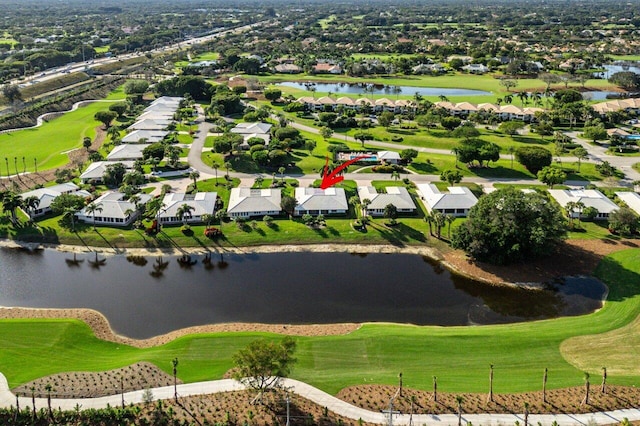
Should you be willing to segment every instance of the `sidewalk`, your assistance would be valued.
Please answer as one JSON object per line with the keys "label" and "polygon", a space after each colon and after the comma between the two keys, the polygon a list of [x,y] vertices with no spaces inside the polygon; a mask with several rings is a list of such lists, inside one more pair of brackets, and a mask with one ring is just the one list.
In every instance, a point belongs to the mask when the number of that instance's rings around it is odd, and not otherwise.
{"label": "sidewalk", "polygon": [[[356,421],[360,419],[368,423],[388,424],[388,415],[380,412],[369,411],[349,404],[305,383],[291,379],[283,379],[282,383],[285,388],[335,413]],[[596,424],[619,424],[625,417],[630,421],[640,421],[640,409],[627,409],[608,412],[602,412],[585,414],[529,415],[528,420],[531,425],[539,424],[550,425],[555,421],[560,426]],[[177,388],[179,397],[243,390],[243,385],[232,379],[219,380],[178,385]],[[72,410],[78,405],[83,409],[112,407],[122,405],[122,395],[118,395],[96,398],[68,399],[51,399],[53,409]],[[429,414],[411,415],[405,413],[393,415],[393,425],[425,425],[429,426],[458,425],[457,414],[433,415]],[[512,425],[517,421],[524,425],[524,414],[463,414],[462,419],[463,424],[470,422],[475,425]],[[5,377],[0,372],[0,407],[15,407],[17,397],[11,393]],[[172,386],[151,389],[154,400],[174,398],[174,390]],[[124,400],[126,404],[142,403],[144,390],[124,393]],[[47,408],[47,398],[35,398],[36,409]],[[20,407],[31,407],[33,401],[27,397],[19,397]]]}

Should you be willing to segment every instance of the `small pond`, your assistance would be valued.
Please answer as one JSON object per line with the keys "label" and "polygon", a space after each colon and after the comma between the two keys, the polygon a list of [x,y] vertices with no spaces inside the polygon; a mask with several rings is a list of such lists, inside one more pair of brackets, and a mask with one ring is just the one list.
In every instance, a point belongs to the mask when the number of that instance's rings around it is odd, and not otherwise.
{"label": "small pond", "polygon": [[117,332],[135,338],[145,338],[188,326],[228,322],[253,322],[295,324],[353,322],[391,322],[442,326],[504,323],[589,313],[599,308],[607,287],[592,278],[571,278],[552,284],[547,290],[537,291],[487,285],[452,274],[438,263],[417,255],[324,253],[291,253],[228,255],[214,255],[209,265],[203,263],[203,256],[192,256],[197,263],[186,267],[174,258],[76,255],[49,250],[31,252],[5,248],[0,250],[0,306],[13,306],[51,308],[91,308],[103,313]]}
{"label": "small pond", "polygon": [[[411,86],[400,86],[382,85],[362,83],[311,83],[310,87],[314,87],[319,92],[332,92],[334,97],[338,97],[344,95],[360,95],[365,96],[371,93],[371,89],[375,95],[386,95],[393,99],[398,94],[408,95],[412,96],[417,93],[423,96],[469,96],[492,95],[492,93],[486,91],[466,89],[448,88],[415,87]],[[308,90],[309,83],[299,82],[284,82],[277,85],[304,90]],[[393,87],[398,87],[401,91],[396,94]]]}

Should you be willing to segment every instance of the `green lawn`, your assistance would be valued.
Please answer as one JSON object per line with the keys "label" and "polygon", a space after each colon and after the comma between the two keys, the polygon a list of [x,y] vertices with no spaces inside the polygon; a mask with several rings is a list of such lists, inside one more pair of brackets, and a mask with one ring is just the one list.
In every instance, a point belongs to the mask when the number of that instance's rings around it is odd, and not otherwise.
{"label": "green lawn", "polygon": [[[395,384],[399,370],[403,372],[404,386],[429,390],[432,376],[437,375],[441,391],[464,392],[485,392],[487,388],[487,372],[489,364],[495,364],[494,392],[499,393],[539,390],[543,368],[549,368],[548,389],[582,384],[582,372],[564,360],[559,348],[563,341],[573,336],[601,333],[619,328],[631,322],[640,312],[640,250],[634,249],[614,254],[605,259],[595,274],[610,285],[609,300],[603,309],[591,315],[508,325],[464,327],[420,327],[400,325],[371,324],[345,336],[317,337],[298,337],[297,363],[291,377],[302,380],[333,394],[345,386],[368,383]],[[0,364],[12,387],[35,378],[63,371],[97,371],[119,367],[138,361],[150,361],[170,373],[170,360],[177,356],[180,360],[179,377],[188,382],[220,378],[232,366],[231,355],[257,337],[275,338],[267,334],[247,333],[206,334],[187,336],[162,346],[146,349],[138,349],[97,340],[81,322],[68,320],[1,320],[0,327],[3,343],[0,349]],[[600,372],[602,358],[615,356],[619,351],[618,347],[599,345],[587,370],[593,374]],[[638,376],[609,374],[608,383],[636,385]],[[636,364],[630,367],[638,372]]]}
{"label": "green lawn", "polygon": [[27,171],[34,171],[34,157],[37,161],[39,171],[56,168],[65,165],[69,160],[67,152],[82,147],[82,141],[84,137],[95,138],[95,128],[102,124],[92,118],[95,113],[108,108],[108,104],[102,103],[94,103],[55,119],[35,129],[28,129],[0,135],[0,158],[5,157],[11,158],[16,157],[20,158],[26,157]]}

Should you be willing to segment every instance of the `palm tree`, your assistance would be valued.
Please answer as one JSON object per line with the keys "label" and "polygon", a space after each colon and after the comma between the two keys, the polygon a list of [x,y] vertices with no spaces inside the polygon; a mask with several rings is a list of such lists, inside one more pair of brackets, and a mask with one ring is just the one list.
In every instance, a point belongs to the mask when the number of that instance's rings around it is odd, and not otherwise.
{"label": "palm tree", "polygon": [[396,170],[395,170],[391,173],[391,177],[396,181],[400,178],[400,175],[398,171]]}
{"label": "palm tree", "polygon": [[531,96],[533,100],[534,104],[534,106],[537,106],[541,104],[541,102],[542,96],[540,92],[534,92]]}
{"label": "palm tree", "polygon": [[434,223],[436,227],[437,233],[437,238],[440,239],[441,237],[441,230],[445,223],[445,216],[442,212],[437,211],[432,214],[432,215]]}
{"label": "palm tree", "polygon": [[102,212],[103,208],[101,204],[99,202],[98,204],[94,203],[91,203],[85,207],[85,211],[90,214],[92,215],[93,226],[94,230],[96,229],[95,220],[95,216],[96,212]]}
{"label": "palm tree", "polygon": [[197,190],[197,180],[200,176],[200,174],[196,169],[189,174],[189,179],[190,177],[193,181],[194,186],[194,190],[198,191]]}
{"label": "palm tree", "polygon": [[229,176],[229,169],[231,168],[231,164],[230,162],[226,162],[225,161],[224,166],[226,170],[226,174],[228,178]]}
{"label": "palm tree", "polygon": [[177,367],[179,362],[177,357],[175,357],[172,361],[173,370],[174,386],[174,398],[176,403],[178,402],[177,385]]}
{"label": "palm tree", "polygon": [[448,226],[448,239],[450,239],[451,224],[455,221],[455,216],[448,214],[444,216]]}
{"label": "palm tree", "polygon": [[525,401],[523,405],[524,407],[524,426],[528,426],[529,405],[529,403]]}
{"label": "palm tree", "polygon": [[439,95],[438,98],[439,98],[441,102],[447,102],[450,100],[444,95]]}
{"label": "palm tree", "polygon": [[24,205],[24,201],[20,195],[12,191],[9,191],[3,194],[2,200],[3,210],[11,214],[11,221],[14,226],[17,224],[17,215],[16,210]]}
{"label": "palm tree", "polygon": [[510,104],[511,104],[513,100],[513,96],[509,94],[510,95],[505,95],[503,99],[505,103]]}
{"label": "palm tree", "polygon": [[434,222],[433,213],[429,212],[426,212],[425,215],[424,219],[428,224],[429,228],[429,232],[431,236],[433,236],[433,232],[432,227]]}
{"label": "palm tree", "polygon": [[507,152],[511,155],[511,169],[513,169],[514,154],[516,150],[515,146],[510,146],[507,148]]}
{"label": "palm tree", "polygon": [[63,220],[67,218],[67,217],[70,219],[72,232],[76,233],[75,232],[75,214],[76,214],[78,210],[76,208],[72,207],[66,207],[64,211],[62,217]]}
{"label": "palm tree", "polygon": [[260,176],[256,177],[254,182],[254,186],[258,188],[262,188],[262,185],[264,181],[264,178]]}
{"label": "palm tree", "polygon": [[219,167],[219,163],[218,162],[214,160],[212,163],[212,168],[214,168],[215,173],[215,177],[216,187],[218,184],[218,177],[217,172]]}
{"label": "palm tree", "polygon": [[23,200],[23,207],[27,209],[30,219],[32,219],[33,214],[38,207],[40,202],[39,198],[35,196],[30,196]]}
{"label": "palm tree", "polygon": [[281,177],[281,181],[285,182],[284,181],[284,172],[286,171],[285,167],[279,167],[278,169],[278,173],[279,173]]}
{"label": "palm tree", "polygon": [[527,92],[525,91],[520,91],[522,92],[518,92],[516,95],[521,101],[522,106],[523,108],[526,104],[528,100],[529,96]]}
{"label": "palm tree", "polygon": [[576,202],[570,201],[566,203],[565,208],[566,211],[569,219],[569,223],[572,224],[573,222],[573,214],[576,208]]}
{"label": "palm tree", "polygon": [[546,368],[544,369],[543,380],[542,397],[543,403],[546,403],[547,402],[546,397],[546,389],[547,381],[548,369]]}
{"label": "palm tree", "polygon": [[220,209],[215,212],[215,218],[219,220],[220,229],[222,229],[223,221],[223,220],[227,213],[225,209]]}
{"label": "palm tree", "polygon": [[187,224],[187,220],[192,217],[192,212],[195,208],[187,203],[183,204],[177,209],[176,213],[176,217],[183,222],[183,226]]}
{"label": "palm tree", "polygon": [[581,216],[582,212],[586,206],[585,205],[583,202],[579,201],[577,202],[575,202],[575,209],[576,209],[578,213],[578,217],[577,217],[579,227],[581,224]]}
{"label": "palm tree", "polygon": [[457,406],[458,422],[458,426],[461,426],[462,424],[462,403],[464,402],[464,398],[460,395],[457,395],[456,398]]}
{"label": "palm tree", "polygon": [[371,200],[367,198],[366,198],[361,201],[361,206],[363,219],[367,217],[367,209],[370,204],[371,204]]}
{"label": "palm tree", "polygon": [[455,167],[457,170],[458,166],[458,155],[460,151],[461,150],[457,147],[454,147],[451,149],[451,153],[454,154],[455,158]]}
{"label": "palm tree", "polygon": [[212,214],[203,214],[202,216],[202,220],[206,223],[206,227],[209,228],[210,226],[210,224],[214,217]]}
{"label": "palm tree", "polygon": [[494,365],[492,364],[490,364],[490,374],[489,379],[490,387],[488,399],[488,402],[493,402],[493,381],[494,369]]}
{"label": "palm tree", "polygon": [[437,404],[437,377],[435,376],[433,376],[433,399]]}
{"label": "palm tree", "polygon": [[585,372],[584,374],[585,388],[585,396],[583,402],[583,404],[589,405],[589,399],[590,383],[589,378],[590,380],[590,376],[588,372]]}

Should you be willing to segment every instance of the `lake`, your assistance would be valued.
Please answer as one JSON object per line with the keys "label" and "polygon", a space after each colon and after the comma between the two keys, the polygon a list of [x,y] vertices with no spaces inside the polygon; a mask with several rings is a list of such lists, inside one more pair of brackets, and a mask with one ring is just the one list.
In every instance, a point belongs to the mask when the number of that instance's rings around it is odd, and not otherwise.
{"label": "lake", "polygon": [[[332,92],[334,97],[338,97],[342,95],[351,95],[356,94],[365,97],[372,92],[365,92],[365,89],[373,90],[373,94],[379,95],[382,94],[387,95],[393,98],[397,94],[393,91],[393,87],[399,87],[401,90],[400,94],[412,96],[417,93],[423,96],[469,96],[492,95],[492,93],[486,91],[466,89],[448,88],[417,87],[409,86],[395,86],[359,83],[350,84],[346,83],[312,83],[313,87],[319,92]],[[283,82],[276,85],[304,90],[308,90],[305,82]]]}
{"label": "lake", "polygon": [[392,254],[290,253],[224,255],[222,264],[216,253],[210,266],[203,264],[203,256],[193,256],[197,263],[189,267],[179,264],[175,258],[109,256],[80,254],[75,262],[72,254],[48,250],[35,251],[1,248],[0,253],[0,306],[52,308],[91,308],[105,314],[116,332],[135,338],[144,338],[195,325],[231,322],[258,322],[278,324],[338,323],[343,322],[389,322],[444,326],[507,323],[589,313],[599,308],[607,287],[593,278],[571,278],[551,284],[547,290],[535,291],[512,287],[491,286],[453,274],[434,261],[417,255]]}

